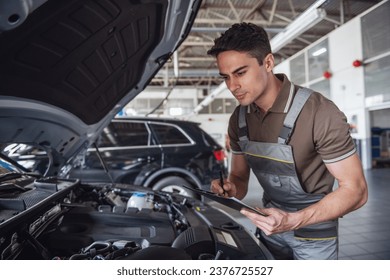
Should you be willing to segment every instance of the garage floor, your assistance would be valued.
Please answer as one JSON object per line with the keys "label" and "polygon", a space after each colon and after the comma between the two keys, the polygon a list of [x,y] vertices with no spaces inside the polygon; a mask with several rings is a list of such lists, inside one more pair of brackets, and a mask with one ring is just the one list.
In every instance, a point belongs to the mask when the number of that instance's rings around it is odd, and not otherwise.
{"label": "garage floor", "polygon": [[[367,203],[361,208],[347,215],[340,219],[340,226],[339,259],[344,260],[390,260],[390,168],[369,169],[365,172],[369,190],[369,198]],[[256,184],[256,180],[252,175],[250,183],[249,191],[244,201],[250,205],[255,206],[261,201],[262,191]],[[226,208],[221,205],[216,203],[217,206],[222,208],[238,220],[238,222],[247,227],[252,232],[256,231],[252,223],[237,211]]]}

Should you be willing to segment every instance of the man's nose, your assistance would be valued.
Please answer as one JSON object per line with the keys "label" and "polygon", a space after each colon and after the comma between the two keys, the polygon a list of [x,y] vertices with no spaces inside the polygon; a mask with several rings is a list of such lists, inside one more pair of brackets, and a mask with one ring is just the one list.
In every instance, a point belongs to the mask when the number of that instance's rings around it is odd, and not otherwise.
{"label": "man's nose", "polygon": [[234,93],[236,90],[240,88],[240,85],[238,79],[237,79],[233,77],[231,77],[228,82],[227,84],[227,88],[228,87],[230,91]]}

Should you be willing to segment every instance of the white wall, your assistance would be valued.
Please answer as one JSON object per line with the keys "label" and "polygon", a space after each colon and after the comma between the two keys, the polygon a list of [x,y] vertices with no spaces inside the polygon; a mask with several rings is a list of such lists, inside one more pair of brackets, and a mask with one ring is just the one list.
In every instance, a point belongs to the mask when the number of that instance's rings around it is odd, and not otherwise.
{"label": "white wall", "polygon": [[280,63],[274,67],[273,73],[277,74],[278,73],[283,73],[287,75],[289,78],[290,76],[290,67],[289,60],[287,61],[283,61],[285,62]]}
{"label": "white wall", "polygon": [[189,120],[201,123],[201,127],[223,146],[225,145],[225,136],[227,132],[228,123],[230,116],[230,114],[201,114],[192,116],[187,120]]}
{"label": "white wall", "polygon": [[[365,107],[364,82],[364,71],[363,67],[353,67],[353,60],[362,60],[363,56],[360,20],[360,17],[356,17],[327,35],[329,46],[329,64],[332,75],[330,79],[330,86],[331,98],[335,103],[346,115],[348,122],[356,126],[352,133],[352,137],[360,143],[362,151],[361,156],[364,169],[371,168],[370,126],[369,115]],[[290,78],[289,66],[291,60],[317,43],[325,38],[322,38],[275,67],[275,73],[280,72],[285,72]]]}
{"label": "white wall", "polygon": [[352,130],[352,137],[358,140],[361,146],[361,157],[363,165],[365,169],[371,168],[371,150],[369,117],[365,106],[364,83],[364,71],[363,67],[353,67],[353,61],[363,59],[362,40],[361,33],[360,18],[356,17],[328,35],[329,48],[330,52],[329,59],[330,69],[332,73],[332,77],[330,81],[332,99],[346,115],[349,123],[353,124],[356,128]]}

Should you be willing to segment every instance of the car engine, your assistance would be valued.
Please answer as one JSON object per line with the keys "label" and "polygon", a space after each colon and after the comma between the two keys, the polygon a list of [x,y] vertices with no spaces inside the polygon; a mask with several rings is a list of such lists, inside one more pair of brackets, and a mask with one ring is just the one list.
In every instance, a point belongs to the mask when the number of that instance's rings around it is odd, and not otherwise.
{"label": "car engine", "polygon": [[224,212],[202,201],[165,192],[155,192],[142,187],[114,184],[83,184],[76,180],[49,178],[42,179],[18,178],[8,185],[7,189],[1,190],[0,207],[0,245],[1,259],[6,260],[10,259],[97,260],[192,259],[272,259],[271,254],[254,236]]}

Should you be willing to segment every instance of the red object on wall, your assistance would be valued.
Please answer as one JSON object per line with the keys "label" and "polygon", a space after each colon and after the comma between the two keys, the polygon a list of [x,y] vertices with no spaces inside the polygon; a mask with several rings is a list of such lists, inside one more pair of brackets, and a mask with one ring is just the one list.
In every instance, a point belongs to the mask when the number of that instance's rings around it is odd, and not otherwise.
{"label": "red object on wall", "polygon": [[352,64],[353,64],[354,67],[359,67],[363,65],[361,64],[363,64],[361,60],[354,60]]}
{"label": "red object on wall", "polygon": [[327,71],[326,70],[323,74],[323,76],[327,79],[331,78],[332,75],[331,72]]}

